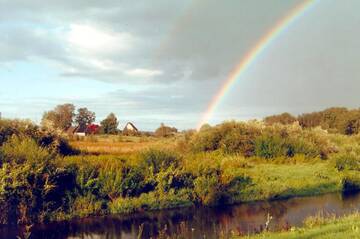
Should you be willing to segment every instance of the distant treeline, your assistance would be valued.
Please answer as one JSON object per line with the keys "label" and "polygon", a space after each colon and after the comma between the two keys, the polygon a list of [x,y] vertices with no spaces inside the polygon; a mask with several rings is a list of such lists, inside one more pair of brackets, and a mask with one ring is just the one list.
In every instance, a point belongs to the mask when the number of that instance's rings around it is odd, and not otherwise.
{"label": "distant treeline", "polygon": [[136,131],[126,130],[125,128],[123,132],[118,129],[119,121],[117,117],[114,113],[110,113],[107,117],[100,122],[100,125],[94,124],[96,117],[95,112],[91,111],[85,107],[76,109],[75,105],[71,103],[66,103],[64,104],[57,105],[54,109],[44,112],[41,122],[41,126],[49,130],[59,130],[63,132],[66,132],[73,127],[78,129],[79,132],[81,132],[92,135],[97,134],[117,134],[121,133],[125,135],[135,135],[137,136],[144,135],[148,136],[153,135],[157,137],[167,137],[172,136],[177,133],[177,129],[173,127],[167,126],[165,124],[161,123],[160,127],[156,129],[155,133],[149,132],[139,132],[136,128]]}
{"label": "distant treeline", "polygon": [[360,131],[360,109],[348,109],[344,107],[332,107],[322,111],[302,114],[296,117],[288,113],[284,113],[277,115],[269,116],[263,119],[267,125],[272,125],[277,123],[284,124],[291,124],[297,121],[304,128],[320,127],[333,133],[339,133],[349,135],[358,134]]}

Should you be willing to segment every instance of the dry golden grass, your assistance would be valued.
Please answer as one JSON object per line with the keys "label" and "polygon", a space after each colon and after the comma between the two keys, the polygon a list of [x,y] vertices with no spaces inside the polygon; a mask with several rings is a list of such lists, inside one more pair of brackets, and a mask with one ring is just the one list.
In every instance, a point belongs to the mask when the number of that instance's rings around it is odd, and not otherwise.
{"label": "dry golden grass", "polygon": [[76,141],[71,141],[70,144],[74,147],[82,151],[88,152],[89,153],[110,154],[117,154],[130,153],[143,150],[153,145],[155,143],[153,142],[96,142]]}
{"label": "dry golden grass", "polygon": [[144,150],[148,148],[155,147],[169,146],[171,144],[171,140],[167,139],[161,139],[153,137],[123,136],[105,136],[102,135],[98,136],[89,136],[82,138],[74,139],[70,140],[70,145],[77,149],[81,150],[82,152],[96,154],[110,154],[115,155],[132,153]]}

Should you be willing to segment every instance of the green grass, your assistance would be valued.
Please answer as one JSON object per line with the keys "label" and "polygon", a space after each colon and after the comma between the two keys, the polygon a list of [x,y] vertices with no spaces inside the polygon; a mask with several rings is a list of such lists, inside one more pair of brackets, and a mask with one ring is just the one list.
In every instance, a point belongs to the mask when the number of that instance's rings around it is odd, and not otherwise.
{"label": "green grass", "polygon": [[329,218],[327,219],[314,217],[310,218],[305,221],[305,226],[301,228],[292,228],[287,232],[268,232],[257,235],[242,237],[233,237],[235,238],[264,239],[262,238],[271,239],[334,239],[332,238],[343,239],[360,238],[360,216],[359,212],[354,214],[350,215],[339,218]]}
{"label": "green grass", "polygon": [[257,164],[250,168],[244,169],[243,173],[251,178],[252,182],[242,193],[240,197],[236,201],[249,201],[269,199],[275,199],[286,198],[294,196],[307,196],[340,191],[342,190],[341,175],[332,167],[326,162],[313,163],[315,164],[305,163],[292,165],[264,163],[262,164]]}

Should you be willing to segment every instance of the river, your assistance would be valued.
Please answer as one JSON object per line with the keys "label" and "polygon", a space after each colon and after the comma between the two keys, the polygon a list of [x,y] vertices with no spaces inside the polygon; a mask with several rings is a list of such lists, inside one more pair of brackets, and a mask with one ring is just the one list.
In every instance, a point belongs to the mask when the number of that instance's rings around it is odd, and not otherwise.
{"label": "river", "polygon": [[[321,213],[325,215],[334,214],[338,216],[356,211],[360,209],[360,193],[348,195],[344,195],[335,193],[309,197],[301,197],[275,201],[267,201],[247,203],[223,207],[211,208],[206,207],[194,208],[187,208],[139,213],[128,216],[115,215],[103,217],[93,217],[65,222],[60,222],[43,225],[37,225],[33,227],[30,238],[63,239],[88,238],[105,239],[137,239],[141,229],[142,233],[141,238],[154,238],[162,233],[167,235],[180,234],[185,238],[207,238],[209,239],[218,238],[220,234],[227,235],[232,233],[245,235],[249,233],[253,233],[263,228],[268,216],[272,217],[269,226],[270,230],[277,230],[286,228],[292,226],[301,226],[304,218]],[[22,233],[22,229],[16,228],[0,227],[0,238],[4,238],[8,239],[15,238]]]}

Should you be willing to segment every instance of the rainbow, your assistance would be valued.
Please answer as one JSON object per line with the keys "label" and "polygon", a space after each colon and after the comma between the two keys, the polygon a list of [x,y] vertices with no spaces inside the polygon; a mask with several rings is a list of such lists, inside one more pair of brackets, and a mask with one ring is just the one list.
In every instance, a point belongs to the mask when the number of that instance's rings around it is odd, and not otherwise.
{"label": "rainbow", "polygon": [[298,5],[293,9],[283,18],[257,42],[257,44],[249,51],[247,53],[230,73],[228,77],[223,84],[220,89],[212,99],[201,119],[197,126],[198,130],[203,124],[207,123],[212,116],[214,112],[219,105],[226,94],[237,80],[243,75],[250,66],[260,55],[272,42],[294,22],[308,11],[318,0],[307,0]]}

